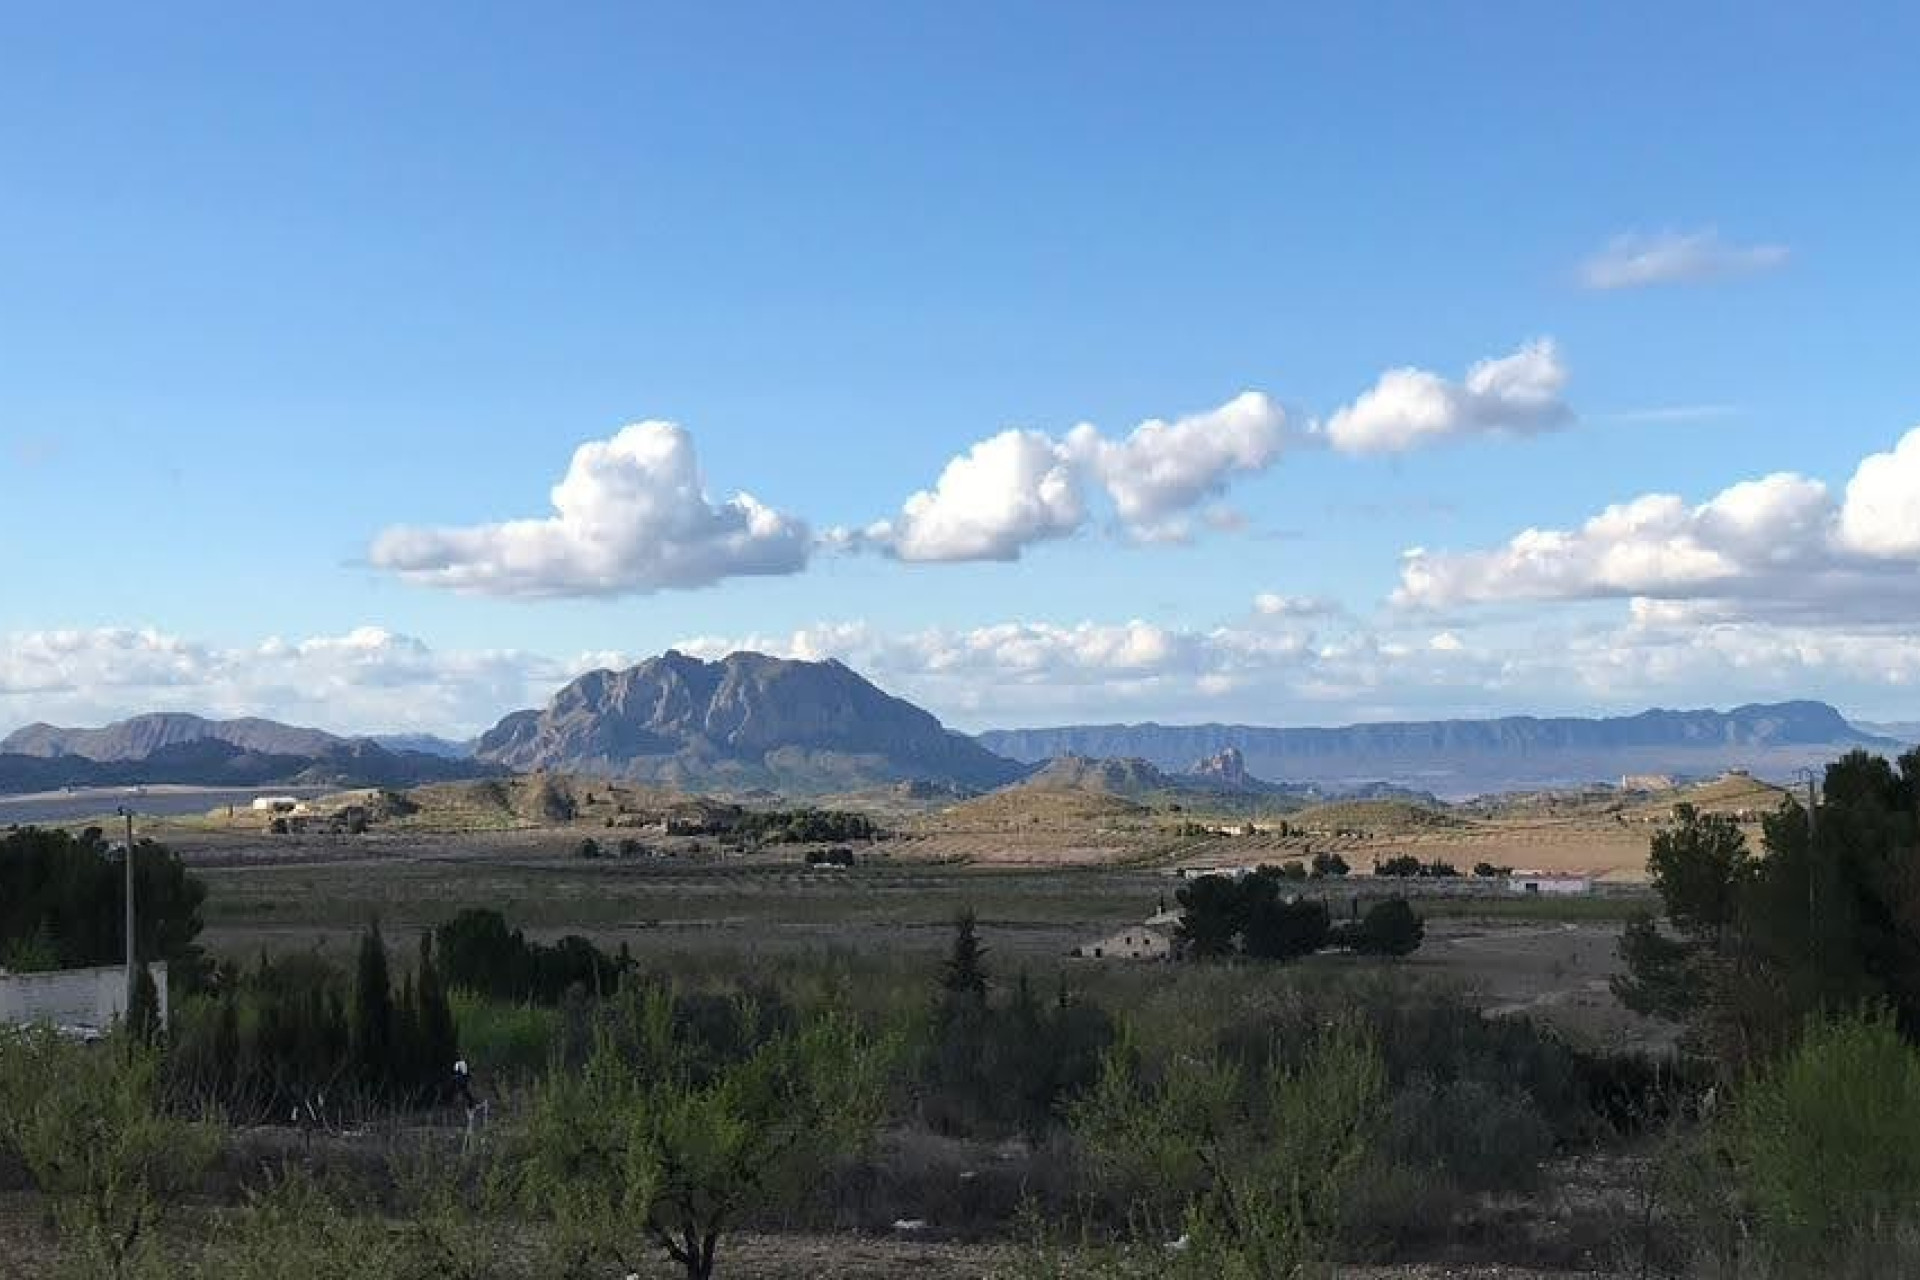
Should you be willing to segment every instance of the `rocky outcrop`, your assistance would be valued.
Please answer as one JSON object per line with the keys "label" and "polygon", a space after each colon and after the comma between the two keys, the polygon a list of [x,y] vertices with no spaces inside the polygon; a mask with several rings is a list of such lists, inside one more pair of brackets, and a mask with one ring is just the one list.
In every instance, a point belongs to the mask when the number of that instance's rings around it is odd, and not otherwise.
{"label": "rocky outcrop", "polygon": [[739,652],[712,663],[671,650],[627,670],[589,672],[559,690],[544,709],[514,712],[476,741],[475,756],[516,770],[552,770],[658,781],[693,790],[770,786],[789,793],[814,794],[906,781],[921,781],[974,789],[1001,785],[1026,771],[966,737],[947,730],[930,714],[879,689],[838,661],[804,662]]}

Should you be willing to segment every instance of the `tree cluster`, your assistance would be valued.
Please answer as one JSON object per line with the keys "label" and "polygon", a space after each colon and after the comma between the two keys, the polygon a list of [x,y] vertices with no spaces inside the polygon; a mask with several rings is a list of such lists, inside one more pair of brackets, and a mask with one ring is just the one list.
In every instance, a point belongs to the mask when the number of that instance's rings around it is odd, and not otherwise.
{"label": "tree cluster", "polygon": [[805,860],[807,865],[816,866],[853,867],[856,863],[855,854],[850,847],[842,845],[823,849],[813,849],[806,851]]}
{"label": "tree cluster", "polygon": [[956,923],[954,942],[940,975],[919,1073],[921,1114],[937,1131],[976,1134],[1024,1133],[1037,1138],[1053,1124],[1066,1100],[1091,1085],[1097,1074],[1100,1058],[1115,1034],[1113,1021],[1100,1007],[1071,999],[1063,987],[1052,1000],[1041,1001],[1022,972],[1004,998],[995,998],[973,915],[964,912]]}
{"label": "tree cluster", "polygon": [[878,829],[870,816],[860,812],[809,808],[787,811],[749,811],[741,815],[736,828],[738,834],[761,843],[839,843],[871,840],[877,837]]}
{"label": "tree cluster", "polygon": [[1695,1049],[1717,1060],[1732,1073],[1791,1044],[1809,1017],[1823,1011],[1882,1004],[1908,1039],[1920,1039],[1920,750],[1892,762],[1857,751],[1827,767],[1823,800],[1813,814],[1790,799],[1763,820],[1762,850],[1754,854],[1733,818],[1677,805],[1673,823],[1652,836],[1648,868],[1664,908],[1665,928],[1645,914],[1628,922],[1619,947],[1628,971],[1615,983],[1621,1000],[1640,1012],[1687,1022]]}
{"label": "tree cluster", "polygon": [[1404,878],[1457,878],[1460,873],[1453,864],[1442,861],[1424,862],[1412,855],[1399,855],[1375,861],[1373,870],[1374,876]]}
{"label": "tree cluster", "polygon": [[[0,967],[24,971],[116,964],[124,960],[125,853],[96,827],[77,835],[61,830],[27,827],[0,834]],[[135,847],[136,943],[141,960],[167,962],[173,981],[190,989],[203,973],[204,959],[196,940],[201,931],[205,886],[187,872],[177,853],[144,839]]]}
{"label": "tree cluster", "polygon": [[435,929],[435,941],[447,986],[497,1000],[555,1005],[569,989],[577,986],[595,994],[610,994],[635,967],[624,945],[618,953],[609,956],[584,937],[569,934],[551,945],[528,940],[519,929],[511,929],[499,911],[469,907]]}
{"label": "tree cluster", "polygon": [[1332,946],[1368,954],[1405,955],[1418,948],[1423,937],[1424,923],[1403,898],[1374,903],[1359,920],[1335,926],[1324,900],[1283,893],[1283,882],[1290,878],[1284,870],[1264,866],[1244,876],[1207,875],[1190,881],[1175,895],[1183,913],[1175,936],[1180,955],[1194,959],[1216,959],[1236,955],[1283,961],[1296,959]]}
{"label": "tree cluster", "polygon": [[252,969],[223,971],[215,993],[176,1005],[165,1062],[168,1092],[181,1103],[247,1117],[318,1122],[326,1119],[322,1109],[352,1103],[413,1106],[439,1102],[458,1052],[454,1017],[429,936],[423,933],[413,969],[396,981],[391,974],[386,947],[376,926],[362,934],[351,976],[315,954],[261,958]]}

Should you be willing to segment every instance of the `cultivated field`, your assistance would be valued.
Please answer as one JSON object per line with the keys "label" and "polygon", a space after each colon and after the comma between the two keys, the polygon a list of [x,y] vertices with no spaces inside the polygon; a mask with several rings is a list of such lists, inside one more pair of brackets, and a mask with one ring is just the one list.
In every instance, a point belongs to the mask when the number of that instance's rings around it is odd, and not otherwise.
{"label": "cultivated field", "polygon": [[[466,907],[491,907],[536,938],[579,933],[610,949],[625,945],[646,965],[746,972],[830,953],[857,964],[932,968],[950,941],[954,916],[971,909],[1003,967],[1021,966],[1046,985],[1061,977],[1092,989],[1149,983],[1159,967],[1069,959],[1071,948],[1173,906],[1181,881],[1168,864],[1065,867],[929,861],[920,840],[891,841],[860,848],[861,864],[851,869],[809,868],[797,848],[743,855],[693,854],[637,859],[581,859],[571,829],[527,829],[522,831],[272,838],[180,829],[167,836],[209,886],[204,943],[218,953],[239,956],[319,948],[344,957],[362,926],[376,917],[393,939],[434,926]],[[1629,885],[1568,899],[1517,898],[1483,882],[1403,882],[1358,876],[1303,884],[1341,919],[1381,894],[1412,892],[1428,919],[1428,944],[1396,969],[1462,987],[1490,1012],[1530,1014],[1606,1047],[1655,1043],[1659,1032],[1619,1007],[1608,991],[1621,920],[1651,900]],[[1352,968],[1353,958],[1322,957],[1308,963]]]}

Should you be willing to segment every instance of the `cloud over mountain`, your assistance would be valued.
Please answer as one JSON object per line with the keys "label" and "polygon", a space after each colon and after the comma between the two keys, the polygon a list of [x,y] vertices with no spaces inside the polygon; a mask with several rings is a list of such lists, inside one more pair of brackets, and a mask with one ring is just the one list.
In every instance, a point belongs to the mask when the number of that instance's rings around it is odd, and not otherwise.
{"label": "cloud over mountain", "polygon": [[464,732],[493,720],[503,705],[519,705],[573,673],[574,665],[515,650],[435,650],[418,639],[373,625],[346,632],[294,640],[271,638],[254,645],[222,647],[148,628],[39,630],[0,635],[0,724],[37,720],[92,723],[150,710],[186,710],[221,716],[262,715],[350,731],[405,729]]}

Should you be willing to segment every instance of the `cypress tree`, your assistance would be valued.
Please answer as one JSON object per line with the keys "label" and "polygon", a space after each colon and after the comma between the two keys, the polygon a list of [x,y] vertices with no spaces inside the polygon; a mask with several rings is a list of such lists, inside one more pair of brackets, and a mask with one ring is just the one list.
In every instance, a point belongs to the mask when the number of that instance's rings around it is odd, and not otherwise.
{"label": "cypress tree", "polygon": [[956,918],[954,942],[940,979],[941,986],[948,997],[968,997],[984,1001],[989,985],[984,963],[987,950],[979,941],[974,912],[969,907]]}
{"label": "cypress tree", "polygon": [[394,1056],[394,1012],[386,949],[376,920],[370,924],[361,941],[357,958],[351,1044],[353,1060],[364,1084],[377,1091],[384,1091],[393,1080]]}
{"label": "cypress tree", "polygon": [[440,1082],[450,1070],[457,1055],[457,1034],[449,1000],[435,962],[431,934],[423,932],[420,941],[418,966],[416,970],[418,1027],[420,1042],[421,1084],[431,1086]]}

